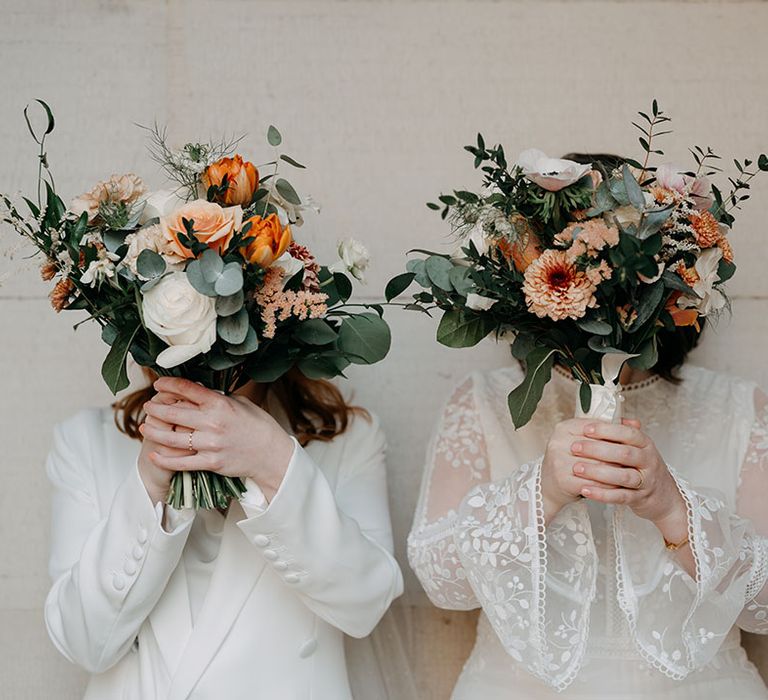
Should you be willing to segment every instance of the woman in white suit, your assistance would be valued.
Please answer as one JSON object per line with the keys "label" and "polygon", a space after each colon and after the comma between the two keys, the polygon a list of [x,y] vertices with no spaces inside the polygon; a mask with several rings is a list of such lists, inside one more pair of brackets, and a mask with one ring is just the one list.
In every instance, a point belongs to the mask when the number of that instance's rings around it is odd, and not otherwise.
{"label": "woman in white suit", "polygon": [[[348,406],[333,386],[292,374],[270,386],[251,384],[236,397],[225,397],[184,379],[165,378],[116,405],[117,415],[110,410],[85,410],[57,427],[47,470],[54,487],[50,572],[54,581],[46,602],[46,624],[54,644],[66,657],[93,674],[85,697],[91,699],[291,699],[343,700],[351,697],[344,660],[343,633],[357,637],[369,634],[394,598],[402,592],[402,577],[394,557],[387,501],[383,435],[376,421],[362,410]],[[244,478],[248,491],[226,511],[176,511],[163,505],[173,471],[204,469]]]}

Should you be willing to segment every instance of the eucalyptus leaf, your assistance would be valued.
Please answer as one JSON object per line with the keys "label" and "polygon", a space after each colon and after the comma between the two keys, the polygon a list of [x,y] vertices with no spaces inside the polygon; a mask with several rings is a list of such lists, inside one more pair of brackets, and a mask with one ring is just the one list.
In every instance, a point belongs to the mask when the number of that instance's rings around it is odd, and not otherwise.
{"label": "eucalyptus leaf", "polygon": [[637,237],[642,240],[647,238],[654,234],[658,233],[672,214],[673,207],[672,206],[661,209],[655,209],[644,213],[640,227],[637,233]]}
{"label": "eucalyptus leaf", "polygon": [[475,287],[475,285],[471,277],[471,270],[467,267],[457,265],[452,268],[450,275],[450,282],[456,292],[461,295],[465,296],[472,292]]}
{"label": "eucalyptus leaf", "polygon": [[250,354],[254,352],[258,349],[259,345],[258,335],[253,327],[249,325],[245,339],[240,344],[227,344],[227,352],[232,355],[240,356]]}
{"label": "eucalyptus leaf", "polygon": [[294,159],[287,155],[283,154],[280,157],[280,159],[299,169],[306,169],[306,166],[300,163]]}
{"label": "eucalyptus leaf", "polygon": [[642,212],[645,208],[645,200],[643,192],[639,184],[632,173],[629,166],[625,163],[622,169],[622,177],[626,190],[629,201],[634,208]]}
{"label": "eucalyptus leaf", "polygon": [[242,269],[239,263],[235,262],[231,262],[226,265],[214,284],[215,293],[221,296],[230,296],[242,290],[244,281]]}
{"label": "eucalyptus leaf", "polygon": [[588,347],[596,352],[603,354],[618,353],[622,353],[623,351],[610,345],[608,339],[603,336],[593,336],[588,339]]}
{"label": "eucalyptus leaf", "polygon": [[201,271],[205,280],[209,283],[214,284],[221,275],[224,269],[224,262],[216,251],[209,248],[199,257]]}
{"label": "eucalyptus leaf", "polygon": [[229,316],[235,314],[243,307],[244,301],[244,294],[242,290],[240,290],[232,295],[224,296],[218,296],[216,299],[216,312],[218,316]]}
{"label": "eucalyptus leaf", "polygon": [[279,146],[282,142],[282,137],[278,129],[274,125],[270,125],[267,132],[267,140],[270,145],[275,147]]}
{"label": "eucalyptus leaf", "polygon": [[146,249],[141,251],[136,260],[136,268],[140,276],[148,281],[162,276],[165,272],[167,268],[166,262],[161,255],[151,249]]}
{"label": "eucalyptus leaf", "polygon": [[582,319],[576,322],[578,327],[588,333],[604,336],[609,336],[612,332],[612,326],[603,320],[595,319]]}
{"label": "eucalyptus leaf", "polygon": [[555,357],[557,350],[546,348],[537,348],[530,352],[526,360],[526,373],[523,380],[508,396],[508,406],[513,424],[517,430],[529,422],[542,396],[544,388],[550,379]]}
{"label": "eucalyptus leaf", "polygon": [[208,282],[203,275],[199,260],[192,260],[187,266],[185,271],[189,282],[194,289],[205,296],[216,297],[217,295],[214,285]]}
{"label": "eucalyptus leaf", "polygon": [[356,364],[372,364],[381,360],[387,355],[391,344],[391,333],[388,325],[377,313],[365,313],[347,317],[342,322],[338,332],[338,345],[339,351],[344,353],[350,361]]}
{"label": "eucalyptus leaf", "polygon": [[422,259],[411,259],[406,264],[406,270],[410,272],[414,273],[414,279],[416,283],[425,288],[431,288],[431,281],[427,274],[425,266],[425,261]]}
{"label": "eucalyptus leaf", "polygon": [[301,205],[301,199],[291,184],[286,180],[282,178],[278,178],[276,181],[275,186],[279,194],[288,202],[295,205]]}
{"label": "eucalyptus leaf", "polygon": [[208,358],[207,363],[212,370],[219,371],[225,370],[242,363],[242,358],[231,357],[226,354],[221,355],[215,354]]}
{"label": "eucalyptus leaf", "polygon": [[437,340],[443,345],[456,348],[471,347],[477,344],[489,334],[495,325],[494,321],[486,315],[471,314],[458,310],[445,311],[440,321],[437,331]]}
{"label": "eucalyptus leaf", "polygon": [[297,364],[298,369],[309,379],[331,379],[339,375],[340,371],[336,364],[332,359],[321,356],[301,359]]}
{"label": "eucalyptus leaf", "polygon": [[226,342],[233,345],[237,345],[243,342],[246,338],[249,327],[249,317],[246,310],[243,308],[234,315],[217,318],[217,334]]}
{"label": "eucalyptus leaf", "polygon": [[248,366],[247,373],[252,380],[258,383],[269,383],[277,380],[293,367],[294,363],[294,359],[289,356],[281,353],[280,355],[268,356]]}
{"label": "eucalyptus leaf", "polygon": [[434,285],[445,291],[452,291],[453,287],[451,282],[450,275],[454,265],[447,258],[435,256],[429,256],[425,262],[425,270],[428,277]]}
{"label": "eucalyptus leaf", "polygon": [[337,333],[324,319],[309,319],[300,323],[293,335],[300,340],[311,345],[325,345],[335,342],[337,338]]}

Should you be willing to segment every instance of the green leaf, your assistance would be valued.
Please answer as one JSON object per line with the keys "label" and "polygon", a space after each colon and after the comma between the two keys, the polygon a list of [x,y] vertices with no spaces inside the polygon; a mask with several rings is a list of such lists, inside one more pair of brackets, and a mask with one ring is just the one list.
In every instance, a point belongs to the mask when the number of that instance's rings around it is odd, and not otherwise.
{"label": "green leaf", "polygon": [[214,284],[221,275],[224,269],[224,262],[216,251],[209,248],[199,257],[201,271],[207,283]]}
{"label": "green leaf", "polygon": [[275,184],[278,193],[288,202],[295,205],[301,205],[301,199],[291,184],[286,180],[282,178],[278,178]]}
{"label": "green leaf", "polygon": [[662,281],[665,283],[666,287],[675,290],[680,291],[690,296],[694,297],[698,296],[692,288],[688,285],[675,273],[670,270],[665,270],[662,275]]}
{"label": "green leaf", "polygon": [[628,365],[633,368],[640,370],[650,370],[655,366],[658,360],[657,339],[656,334],[647,341],[642,346],[637,357],[632,358],[628,361]]}
{"label": "green leaf", "polygon": [[495,325],[494,321],[486,315],[471,314],[458,310],[451,310],[445,312],[440,321],[437,331],[437,341],[448,347],[458,348],[471,347],[477,344],[489,334]]}
{"label": "green leaf", "polygon": [[207,361],[209,368],[215,371],[220,371],[228,369],[242,363],[242,358],[231,357],[225,354],[221,355],[217,354],[209,357]]}
{"label": "green leaf", "polygon": [[235,314],[243,307],[244,301],[244,294],[242,290],[240,290],[232,295],[224,296],[218,296],[216,299],[216,311],[218,316],[229,316]]}
{"label": "green leaf", "polygon": [[240,356],[250,354],[254,352],[258,349],[259,345],[258,335],[253,327],[249,325],[245,339],[240,344],[227,344],[227,352],[233,355]]}
{"label": "green leaf", "polygon": [[383,359],[388,353],[391,343],[391,333],[388,325],[377,313],[365,313],[347,317],[342,322],[338,332],[338,345],[339,351],[344,353],[350,361],[356,364],[373,364]]}
{"label": "green leaf", "polygon": [[416,283],[425,288],[431,288],[431,282],[426,272],[425,261],[421,259],[410,259],[406,264],[406,270],[413,273]]}
{"label": "green leaf", "polygon": [[588,340],[588,347],[596,352],[603,354],[618,353],[622,353],[623,351],[609,344],[609,339],[603,336],[591,336]]}
{"label": "green leaf", "polygon": [[643,192],[639,184],[632,173],[628,165],[624,163],[622,170],[622,176],[629,200],[633,207],[639,211],[645,210],[645,200]]}
{"label": "green leaf", "polygon": [[646,239],[659,231],[672,214],[673,207],[669,206],[661,209],[657,209],[645,212],[639,229],[636,236],[641,240]]}
{"label": "green leaf", "polygon": [[139,329],[139,325],[120,331],[114,340],[101,368],[101,374],[109,389],[114,394],[128,387],[129,381],[126,366],[126,358],[134,338]]}
{"label": "green leaf", "polygon": [[333,275],[335,286],[338,294],[341,301],[346,302],[351,297],[353,289],[351,280],[343,273],[335,272]]}
{"label": "green leaf", "polygon": [[217,318],[217,334],[226,342],[233,345],[237,345],[245,341],[249,327],[249,315],[244,307],[234,315]]}
{"label": "green leaf", "polygon": [[665,286],[664,281],[660,279],[649,287],[646,290],[642,295],[636,308],[637,313],[637,317],[632,325],[634,329],[638,329],[655,314],[659,307],[664,302],[665,292]]}
{"label": "green leaf", "polygon": [[760,154],[758,158],[758,168],[762,171],[768,171],[768,156],[765,154]]}
{"label": "green leaf", "polygon": [[151,280],[161,276],[165,273],[167,266],[165,260],[156,252],[149,249],[144,249],[138,256],[136,262],[137,270],[140,276],[147,280]]}
{"label": "green leaf", "polygon": [[300,163],[294,159],[289,156],[283,154],[279,158],[284,161],[297,168],[306,169],[306,166]]}
{"label": "green leaf", "polygon": [[296,363],[298,368],[308,379],[331,379],[338,376],[341,372],[334,359],[328,357],[320,356],[319,357],[305,358]]}
{"label": "green leaf", "polygon": [[431,256],[425,260],[425,270],[428,277],[434,285],[445,291],[452,291],[453,287],[451,282],[450,275],[454,265],[446,258],[435,256]]}
{"label": "green leaf", "polygon": [[527,334],[517,334],[510,348],[512,356],[519,361],[523,361],[536,346],[533,337]]}
{"label": "green leaf", "polygon": [[217,295],[214,285],[208,282],[203,275],[199,260],[192,260],[187,266],[185,271],[189,282],[194,289],[205,296],[216,297]]}
{"label": "green leaf", "polygon": [[579,396],[581,408],[584,413],[588,413],[591,406],[591,399],[592,393],[591,386],[587,383],[581,382],[579,390]]}
{"label": "green leaf", "polygon": [[270,145],[274,147],[279,146],[282,142],[282,137],[278,129],[274,126],[270,125],[267,132],[267,140]]}
{"label": "green leaf", "polygon": [[274,382],[294,366],[294,359],[284,354],[269,357],[265,357],[247,368],[247,375],[254,381],[258,383],[267,383]]}
{"label": "green leaf", "polygon": [[450,282],[457,293],[463,296],[467,295],[476,287],[471,277],[471,269],[467,267],[457,265],[451,270],[450,277]]}
{"label": "green leaf", "polygon": [[603,320],[595,319],[591,320],[587,319],[583,319],[576,322],[578,327],[586,332],[591,334],[607,336],[612,333],[612,326]]}
{"label": "green leaf", "polygon": [[411,272],[405,272],[391,279],[387,284],[385,290],[385,298],[388,303],[405,291],[413,281],[415,277],[415,273]]}
{"label": "green leaf", "polygon": [[555,356],[558,351],[550,348],[537,348],[530,352],[526,360],[526,374],[521,384],[511,391],[508,397],[508,406],[514,427],[518,429],[525,425],[531,418],[542,396],[544,388],[550,379]]}
{"label": "green leaf", "polygon": [[235,262],[231,262],[226,265],[214,284],[214,289],[216,294],[222,296],[230,296],[242,290],[244,281],[242,269],[239,263]]}
{"label": "green leaf", "polygon": [[309,319],[300,323],[293,335],[300,340],[311,345],[324,345],[335,342],[337,338],[337,333],[324,319]]}
{"label": "green leaf", "polygon": [[721,283],[726,281],[730,279],[734,274],[736,270],[736,265],[732,262],[730,262],[724,259],[720,259],[718,267],[718,278]]}

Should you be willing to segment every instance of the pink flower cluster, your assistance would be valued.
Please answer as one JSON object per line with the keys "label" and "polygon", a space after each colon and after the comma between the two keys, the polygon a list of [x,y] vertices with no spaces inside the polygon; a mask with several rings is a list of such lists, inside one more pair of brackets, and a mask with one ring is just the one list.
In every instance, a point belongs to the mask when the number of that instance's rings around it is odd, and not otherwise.
{"label": "pink flower cluster", "polygon": [[305,290],[295,291],[283,289],[284,271],[277,267],[270,267],[266,273],[262,287],[255,295],[255,299],[261,310],[261,317],[265,324],[264,337],[269,338],[275,338],[277,322],[284,321],[293,316],[301,320],[324,317],[328,311],[326,302],[329,297],[324,293]]}

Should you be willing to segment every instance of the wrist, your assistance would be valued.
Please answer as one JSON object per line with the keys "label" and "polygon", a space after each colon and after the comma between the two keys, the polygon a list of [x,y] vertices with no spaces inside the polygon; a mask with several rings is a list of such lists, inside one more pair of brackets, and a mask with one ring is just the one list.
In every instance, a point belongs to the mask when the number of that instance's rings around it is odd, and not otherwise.
{"label": "wrist", "polygon": [[661,534],[665,541],[669,543],[678,543],[684,540],[688,535],[688,515],[686,503],[679,492],[675,487],[675,492],[676,498],[667,513],[661,517],[652,521]]}
{"label": "wrist", "polygon": [[284,431],[280,430],[280,434],[271,443],[269,451],[270,458],[268,464],[262,464],[246,475],[258,485],[267,501],[271,502],[278,491],[288,469],[295,450],[294,440]]}

